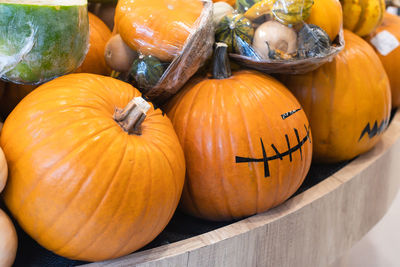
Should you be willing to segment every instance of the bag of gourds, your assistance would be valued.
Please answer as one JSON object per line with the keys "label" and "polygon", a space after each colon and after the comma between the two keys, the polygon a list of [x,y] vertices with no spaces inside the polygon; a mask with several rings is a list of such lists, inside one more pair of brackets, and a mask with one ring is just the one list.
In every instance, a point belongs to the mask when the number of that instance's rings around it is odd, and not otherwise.
{"label": "bag of gourds", "polygon": [[154,103],[160,104],[178,91],[206,60],[210,56],[214,40],[212,18],[212,0],[120,0],[117,5],[115,15],[114,35],[107,44],[105,54],[106,62],[113,70],[112,76],[130,82]]}
{"label": "bag of gourds", "polygon": [[216,2],[213,6],[214,13],[215,37],[216,41],[227,43],[229,47],[230,58],[242,65],[268,73],[284,73],[297,74],[306,73],[316,69],[333,58],[344,46],[342,27],[343,22],[341,5],[339,0],[237,0],[234,7],[224,2]]}

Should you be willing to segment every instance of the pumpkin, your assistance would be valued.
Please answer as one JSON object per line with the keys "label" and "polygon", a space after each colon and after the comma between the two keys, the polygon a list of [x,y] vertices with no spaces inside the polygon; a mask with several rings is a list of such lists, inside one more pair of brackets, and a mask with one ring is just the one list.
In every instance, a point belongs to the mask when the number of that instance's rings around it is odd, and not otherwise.
{"label": "pumpkin", "polygon": [[5,267],[12,266],[16,256],[18,240],[15,228],[12,222],[3,210],[0,209],[0,266]]}
{"label": "pumpkin", "polygon": [[119,0],[117,6],[115,16],[115,23],[116,29],[126,43],[134,50],[146,55],[151,55],[157,57],[162,61],[171,62],[176,56],[180,54],[187,39],[190,34],[195,31],[196,21],[199,18],[203,8],[203,3],[199,0],[188,1],[184,0]]}
{"label": "pumpkin", "polygon": [[329,36],[331,41],[334,41],[336,37],[339,33],[343,25],[343,19],[342,8],[339,0],[314,0],[314,4],[311,9],[310,17],[305,21],[309,24],[313,24],[318,26],[322,28]]}
{"label": "pumpkin", "polygon": [[[387,12],[386,12],[382,23],[376,30],[367,40],[372,44],[376,51],[384,67],[389,78],[391,88],[392,102],[393,107],[400,107],[400,77],[398,73],[400,66],[400,18]],[[387,44],[391,44],[388,47]]]}
{"label": "pumpkin", "polygon": [[183,153],[170,121],[167,117],[140,98],[140,92],[127,83],[108,77],[91,74],[72,74],[58,78],[39,87],[21,101],[5,121],[0,141],[8,162],[9,170],[9,180],[4,192],[5,203],[24,231],[45,248],[67,258],[89,261],[99,261],[118,257],[128,254],[150,242],[162,231],[172,216],[179,201],[184,180],[185,166]]}
{"label": "pumpkin", "polygon": [[90,45],[89,50],[84,61],[80,67],[74,72],[79,73],[90,73],[106,75],[110,73],[111,70],[107,67],[104,57],[105,48],[106,44],[111,37],[111,32],[105,23],[95,15],[89,12],[89,17],[90,39],[89,38]]}
{"label": "pumpkin", "polygon": [[216,47],[213,77],[192,79],[168,104],[166,110],[173,124],[184,151],[187,165],[186,180],[181,201],[181,209],[194,216],[210,220],[223,221],[240,218],[265,211],[281,203],[291,196],[301,184],[307,173],[311,162],[312,149],[310,128],[304,112],[295,97],[280,83],[271,77],[252,70],[244,70],[233,72],[231,77],[225,46],[220,44]]}
{"label": "pumpkin", "polygon": [[26,85],[10,83],[6,83],[4,88],[4,92],[1,98],[0,99],[0,113],[3,118],[6,118],[9,114],[22,99],[37,87],[36,85]]}
{"label": "pumpkin", "polygon": [[[229,52],[238,53],[240,51],[245,49],[241,47],[251,46],[252,41],[254,33],[254,30],[250,21],[241,14],[229,14],[221,19],[215,30],[215,40],[218,42],[222,42],[228,44],[228,48]],[[238,39],[241,39],[243,46]]]}
{"label": "pumpkin", "polygon": [[156,58],[152,56],[144,56],[142,55],[132,63],[131,75],[133,78],[136,87],[145,92],[154,87],[158,82],[162,76],[164,72],[164,68],[162,63]]}
{"label": "pumpkin", "polygon": [[[343,19],[344,27],[360,36],[366,36],[373,32],[381,23],[386,9],[385,4],[385,0],[340,0],[343,8]],[[330,17],[326,17],[330,19]]]}
{"label": "pumpkin", "polygon": [[214,3],[223,2],[227,3],[231,6],[234,6],[236,2],[236,0],[213,0]]}
{"label": "pumpkin", "polygon": [[325,64],[320,68],[312,72],[302,75],[282,76],[282,81],[294,94],[302,105],[310,121],[314,139],[314,159],[321,162],[337,162],[350,159],[371,149],[379,140],[382,133],[389,123],[391,107],[390,99],[391,95],[389,82],[383,66],[375,52],[367,42],[349,31],[345,30],[344,37],[346,44],[345,49],[337,55],[333,61]]}

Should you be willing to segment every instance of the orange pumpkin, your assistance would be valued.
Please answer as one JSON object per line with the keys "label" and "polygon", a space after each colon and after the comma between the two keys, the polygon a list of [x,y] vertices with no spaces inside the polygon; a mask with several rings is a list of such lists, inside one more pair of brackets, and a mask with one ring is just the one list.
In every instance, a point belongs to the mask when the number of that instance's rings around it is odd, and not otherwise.
{"label": "orange pumpkin", "polygon": [[388,125],[391,110],[389,81],[381,62],[371,46],[364,40],[349,31],[345,30],[344,35],[346,45],[344,50],[338,54],[333,61],[310,73],[302,75],[283,76],[282,80],[295,95],[302,105],[310,121],[314,139],[314,155],[316,160],[326,162],[336,162],[350,159],[371,149],[379,140],[381,134]]}
{"label": "orange pumpkin", "polygon": [[236,4],[236,0],[213,0],[214,3],[219,2],[225,2],[232,6],[234,6]]}
{"label": "orange pumpkin", "polygon": [[126,255],[150,242],[162,231],[172,216],[179,201],[184,179],[185,168],[183,152],[169,119],[150,105],[148,113],[134,98],[140,96],[140,92],[127,83],[108,77],[90,74],[72,74],[58,78],[39,87],[21,101],[5,121],[0,141],[8,162],[9,170],[9,180],[4,192],[5,203],[22,228],[41,245],[57,254],[68,258],[91,261],[105,260]]}
{"label": "orange pumpkin", "polygon": [[[167,107],[167,114],[171,119],[185,153],[186,165],[186,181],[182,195],[181,206],[184,211],[197,217],[218,221],[235,219],[262,212],[281,203],[291,196],[300,186],[310,167],[312,151],[310,130],[306,116],[295,97],[280,83],[273,78],[255,71],[246,70],[234,72],[232,76],[228,77],[223,58],[217,55],[213,78],[193,79],[171,100]],[[224,53],[226,59],[226,45],[217,48],[216,54]]]}
{"label": "orange pumpkin", "polygon": [[79,73],[91,73],[104,75],[108,75],[111,71],[108,67],[105,61],[104,55],[105,49],[106,44],[111,37],[112,36],[111,32],[105,23],[95,15],[89,12],[90,38],[90,45],[89,50],[84,61],[80,67],[74,72]]}
{"label": "orange pumpkin", "polygon": [[6,83],[4,88],[4,92],[1,98],[0,99],[0,114],[4,117],[2,118],[6,118],[8,115],[22,99],[37,87],[36,85],[26,85],[10,83]]}
{"label": "orange pumpkin", "polygon": [[[400,107],[400,77],[399,73],[400,65],[400,48],[399,44],[400,40],[400,19],[399,17],[386,12],[382,23],[371,36],[367,39],[372,45],[375,49],[379,57],[382,62],[390,81],[392,97],[392,107]],[[385,49],[378,50],[375,46],[382,47],[382,44],[387,44],[388,40],[387,33],[391,38],[391,44],[394,44],[389,51]]]}
{"label": "orange pumpkin", "polygon": [[203,8],[203,3],[199,0],[120,0],[117,5],[115,17],[115,24],[117,32],[121,35],[122,39],[134,50],[140,52],[145,55],[152,55],[163,61],[171,62],[182,51],[184,44],[188,37],[195,29],[195,21],[199,18]]}
{"label": "orange pumpkin", "polygon": [[312,7],[310,17],[306,20],[307,23],[316,25],[322,28],[329,36],[332,42],[335,39],[343,25],[343,19],[342,8],[339,0],[314,0],[314,3]]}

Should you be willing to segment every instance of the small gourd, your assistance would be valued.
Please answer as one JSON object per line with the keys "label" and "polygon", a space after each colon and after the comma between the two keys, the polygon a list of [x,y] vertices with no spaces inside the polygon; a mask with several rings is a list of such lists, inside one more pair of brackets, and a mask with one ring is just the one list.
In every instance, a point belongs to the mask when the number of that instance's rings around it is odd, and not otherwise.
{"label": "small gourd", "polygon": [[132,68],[130,73],[134,80],[135,87],[139,88],[143,93],[155,86],[158,82],[164,73],[164,69],[163,65],[156,57],[152,56],[148,56],[140,55],[138,59],[133,62]]}
{"label": "small gourd", "polygon": [[243,42],[238,42],[238,38],[244,41],[244,45],[250,46],[254,34],[254,30],[250,21],[241,14],[232,14],[224,17],[222,19],[216,28],[215,35],[216,42],[222,42],[228,44],[228,52],[238,53],[242,48],[237,47]]}
{"label": "small gourd", "polygon": [[223,17],[227,15],[232,13],[234,10],[232,6],[225,2],[217,2],[213,4],[213,20],[215,27],[220,22]]}
{"label": "small gourd", "polygon": [[316,57],[322,57],[329,53],[330,49],[330,39],[327,33],[321,28],[315,25],[309,24],[305,24],[299,32],[298,35],[298,53],[299,57],[303,58]]}
{"label": "small gourd", "polygon": [[286,25],[295,25],[304,21],[309,17],[311,12],[311,8],[313,5],[313,0],[276,0],[273,8],[272,12],[277,20],[282,23]]}
{"label": "small gourd", "polygon": [[[297,35],[295,31],[291,28],[284,25],[276,21],[268,21],[259,26],[254,34],[253,47],[258,54],[264,59],[275,58],[275,56],[272,57],[271,55],[284,54],[291,55],[296,53],[297,47]],[[278,56],[280,58],[283,56]],[[277,53],[274,52],[277,50]]]}

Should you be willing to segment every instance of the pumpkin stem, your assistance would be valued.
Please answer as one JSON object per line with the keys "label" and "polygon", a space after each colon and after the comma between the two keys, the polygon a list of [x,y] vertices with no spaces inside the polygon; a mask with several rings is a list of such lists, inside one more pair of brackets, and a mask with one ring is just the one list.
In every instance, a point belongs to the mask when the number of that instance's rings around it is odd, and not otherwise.
{"label": "pumpkin stem", "polygon": [[214,52],[213,63],[213,78],[216,79],[224,79],[228,78],[232,75],[227,51],[228,47],[225,43],[219,42],[217,42],[216,45]]}
{"label": "pumpkin stem", "polygon": [[141,135],[141,125],[146,117],[146,112],[152,107],[141,97],[137,97],[132,99],[124,109],[116,108],[114,115],[114,119],[128,134],[132,134]]}

